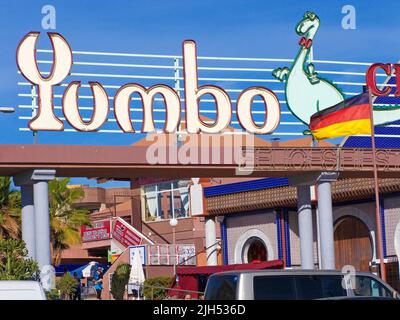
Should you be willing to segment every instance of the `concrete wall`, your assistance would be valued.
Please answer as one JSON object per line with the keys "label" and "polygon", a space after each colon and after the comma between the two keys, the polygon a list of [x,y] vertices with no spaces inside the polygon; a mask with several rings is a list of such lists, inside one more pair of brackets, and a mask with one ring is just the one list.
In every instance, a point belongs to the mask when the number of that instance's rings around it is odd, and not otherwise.
{"label": "concrete wall", "polygon": [[271,210],[267,210],[263,213],[253,213],[238,215],[226,216],[227,230],[228,254],[228,264],[244,263],[240,255],[241,250],[247,238],[254,236],[260,237],[266,244],[268,252],[268,260],[278,259],[277,232],[275,223],[276,217],[275,212]]}
{"label": "concrete wall", "polygon": [[136,195],[134,191],[127,188],[107,188],[95,187],[83,186],[84,196],[82,199],[77,200],[76,204],[82,207],[85,207],[89,209],[99,209],[101,204],[104,204],[108,207],[112,206],[119,203],[129,200],[129,198]]}
{"label": "concrete wall", "polygon": [[[300,247],[299,229],[298,224],[298,216],[297,211],[289,211],[289,233],[290,243],[291,247],[290,248],[291,266],[295,268],[301,266]],[[318,264],[318,254],[317,231],[317,224],[316,213],[313,209],[313,238],[314,258],[314,262],[317,267]]]}
{"label": "concrete wall", "polygon": [[[264,235],[273,249],[273,254],[269,253],[268,259],[278,259],[277,235],[275,219],[275,213],[271,210],[266,210],[265,213],[250,213],[226,215],[227,223],[228,255],[228,261],[230,264],[243,262],[238,260],[239,247],[244,245],[245,239],[250,237],[258,232]],[[364,222],[370,231],[370,235],[373,247],[373,258],[376,259],[376,250],[375,241],[376,237],[375,216],[375,205],[373,201],[337,206],[333,206],[333,219],[335,224],[345,216],[354,216]],[[387,255],[391,256],[395,255],[394,242],[394,234],[396,227],[400,222],[400,197],[394,196],[388,196],[384,198]],[[292,267],[299,267],[301,263],[300,256],[300,242],[298,230],[298,222],[297,211],[289,211],[290,241],[291,257]],[[314,250],[314,261],[317,268],[318,265],[317,219],[315,210],[313,210],[313,228]]]}
{"label": "concrete wall", "polygon": [[[237,259],[239,259],[238,255],[246,240],[258,232],[261,232],[267,238],[272,250],[268,250],[268,260],[278,259],[277,229],[276,222],[276,215],[274,211],[270,210],[266,210],[265,213],[251,213],[239,215],[226,216],[227,220],[228,255],[228,260],[229,264],[238,263],[243,263]],[[298,228],[298,220],[296,211],[289,211],[288,217],[289,223],[290,250],[292,267],[300,266],[300,244]],[[315,263],[318,264],[317,249],[317,233],[315,211],[313,218],[314,222],[314,249]]]}

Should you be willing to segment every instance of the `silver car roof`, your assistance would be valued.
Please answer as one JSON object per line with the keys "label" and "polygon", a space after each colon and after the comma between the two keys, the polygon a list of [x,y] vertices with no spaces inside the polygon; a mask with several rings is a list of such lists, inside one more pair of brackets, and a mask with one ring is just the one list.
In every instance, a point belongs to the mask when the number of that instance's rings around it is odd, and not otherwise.
{"label": "silver car roof", "polygon": [[[311,270],[297,269],[259,269],[257,270],[236,270],[220,272],[216,273],[210,276],[221,275],[236,275],[243,274],[266,275],[275,275],[273,276],[280,275],[342,275],[347,273],[337,270],[317,270],[309,269]],[[356,272],[356,275],[360,275],[376,277],[374,274],[367,272]]]}

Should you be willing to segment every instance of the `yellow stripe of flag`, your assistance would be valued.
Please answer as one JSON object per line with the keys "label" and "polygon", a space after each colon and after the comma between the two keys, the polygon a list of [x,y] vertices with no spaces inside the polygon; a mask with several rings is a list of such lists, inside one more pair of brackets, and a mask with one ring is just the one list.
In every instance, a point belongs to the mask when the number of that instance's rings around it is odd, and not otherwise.
{"label": "yellow stripe of flag", "polygon": [[316,139],[320,140],[332,138],[342,136],[348,136],[360,134],[371,134],[371,123],[370,119],[358,119],[360,120],[355,120],[338,123],[333,124],[319,129],[313,130],[312,133]]}

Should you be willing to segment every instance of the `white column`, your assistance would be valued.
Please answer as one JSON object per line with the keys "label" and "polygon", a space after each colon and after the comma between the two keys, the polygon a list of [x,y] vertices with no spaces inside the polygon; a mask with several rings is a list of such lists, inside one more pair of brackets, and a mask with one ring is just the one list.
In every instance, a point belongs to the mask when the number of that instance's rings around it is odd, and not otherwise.
{"label": "white column", "polygon": [[36,259],[36,255],[35,222],[35,216],[33,196],[33,187],[31,184],[21,185],[21,194],[22,216],[22,221],[21,225],[22,231],[22,238],[26,245],[28,252],[28,256],[34,260]]}
{"label": "white column", "polygon": [[320,239],[321,261],[322,269],[335,269],[335,261],[334,242],[333,225],[332,206],[331,183],[328,181],[320,181],[318,184],[318,209],[319,219]]}
{"label": "white column", "polygon": [[321,257],[321,253],[320,242],[321,244],[320,238],[321,240],[319,225],[319,216],[318,205],[316,205],[315,215],[316,215],[317,234],[317,245],[318,263],[318,268],[321,269],[322,269]]}
{"label": "white column", "polygon": [[215,219],[211,217],[207,217],[206,219],[205,226],[205,239],[206,253],[206,257],[207,265],[217,265],[218,261],[217,260],[217,246],[218,248],[216,237],[216,226]]}
{"label": "white column", "polygon": [[298,185],[297,188],[298,219],[299,229],[300,245],[301,265],[302,269],[314,269],[313,239],[313,231],[312,212],[310,192],[310,186],[306,185]]}
{"label": "white column", "polygon": [[51,265],[50,242],[50,217],[49,212],[48,189],[48,181],[38,181],[34,183],[34,198],[35,212],[36,248],[36,253],[37,261],[41,271],[45,266]]}
{"label": "white column", "polygon": [[[317,220],[319,232],[319,244],[321,257],[320,268],[323,269],[335,269],[334,239],[333,232],[332,202],[331,187],[331,182],[336,181],[338,177],[338,173],[334,171],[328,171],[326,172],[312,172],[303,174],[299,174],[289,178],[289,182],[291,185],[302,186],[308,186],[317,184],[318,203],[317,216],[318,214]],[[303,215],[299,213],[299,225],[300,241],[306,249],[301,248],[302,258],[302,268],[303,266],[303,255],[304,257],[304,263],[310,264],[310,257],[308,253],[311,249],[309,236],[312,236],[312,226],[311,229],[309,220],[311,216],[311,226],[312,224],[312,214],[309,215],[309,211],[305,210]],[[302,198],[306,197],[306,191],[301,191],[305,193],[298,193],[298,201]],[[307,238],[304,241],[303,237]]]}
{"label": "white column", "polygon": [[42,285],[45,290],[51,290],[55,285],[55,271],[51,263],[50,238],[50,219],[49,206],[48,181],[54,180],[56,171],[51,169],[38,169],[36,170],[28,170],[14,177],[14,185],[21,186],[22,208],[22,234],[30,256],[36,260],[38,264],[40,272],[40,278]]}

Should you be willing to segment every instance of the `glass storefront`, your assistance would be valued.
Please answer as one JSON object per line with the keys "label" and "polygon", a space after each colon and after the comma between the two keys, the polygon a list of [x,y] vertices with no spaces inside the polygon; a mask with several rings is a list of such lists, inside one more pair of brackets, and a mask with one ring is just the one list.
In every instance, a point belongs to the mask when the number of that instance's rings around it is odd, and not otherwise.
{"label": "glass storefront", "polygon": [[174,218],[184,218],[189,216],[189,180],[166,182],[145,186],[143,188],[143,199],[144,217],[146,222],[153,221],[166,220]]}

